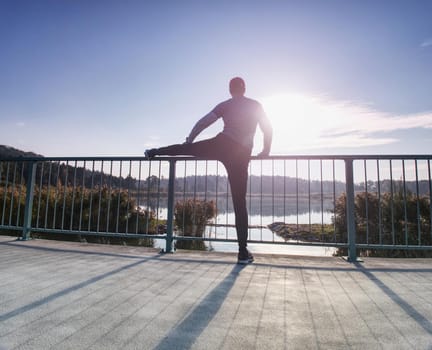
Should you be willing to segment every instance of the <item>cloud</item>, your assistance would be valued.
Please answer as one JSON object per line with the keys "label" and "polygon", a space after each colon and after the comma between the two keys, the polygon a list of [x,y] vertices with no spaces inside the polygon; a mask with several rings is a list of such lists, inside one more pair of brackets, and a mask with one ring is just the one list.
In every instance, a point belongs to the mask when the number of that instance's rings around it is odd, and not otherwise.
{"label": "cloud", "polygon": [[431,46],[432,46],[432,38],[430,38],[425,40],[421,43],[420,47],[422,48],[425,48]]}
{"label": "cloud", "polygon": [[15,125],[20,128],[26,127],[24,126],[27,125],[23,122],[17,122]]}
{"label": "cloud", "polygon": [[432,129],[432,111],[417,114],[395,115],[380,111],[368,105],[349,101],[334,100],[324,96],[310,96],[286,94],[262,99],[263,104],[266,111],[273,124],[274,130],[274,149],[280,152],[317,149],[342,148],[356,148],[378,146],[395,143],[401,141],[393,136],[389,137],[389,133],[400,130],[408,130],[421,128],[426,129]]}

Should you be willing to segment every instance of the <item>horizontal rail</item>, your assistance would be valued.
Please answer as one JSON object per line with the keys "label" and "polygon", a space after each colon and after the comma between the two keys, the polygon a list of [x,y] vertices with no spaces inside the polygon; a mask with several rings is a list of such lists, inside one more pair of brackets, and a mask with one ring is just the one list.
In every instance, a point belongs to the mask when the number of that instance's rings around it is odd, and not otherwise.
{"label": "horizontal rail", "polygon": [[[387,154],[383,155],[373,154],[346,155],[342,154],[336,155],[271,155],[263,157],[251,156],[250,160],[334,160],[374,160],[378,159],[383,160],[405,160],[416,159],[423,160],[432,159],[432,155],[428,154]],[[145,161],[149,159],[144,156],[108,156],[90,157],[83,156],[79,157],[0,157],[0,161],[23,161],[27,162],[32,161],[112,161]],[[154,160],[161,160],[166,161],[173,160],[177,161],[208,160],[216,160],[216,159],[188,156],[156,156],[151,159]]]}

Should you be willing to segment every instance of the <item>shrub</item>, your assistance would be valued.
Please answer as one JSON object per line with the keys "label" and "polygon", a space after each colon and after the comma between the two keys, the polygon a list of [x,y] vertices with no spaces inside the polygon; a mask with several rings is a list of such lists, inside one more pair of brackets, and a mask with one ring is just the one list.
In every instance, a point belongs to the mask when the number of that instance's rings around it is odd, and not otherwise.
{"label": "shrub", "polygon": [[[378,197],[376,193],[358,193],[355,197],[355,208],[356,242],[363,244],[406,245],[431,245],[430,205],[428,197],[416,195],[408,191],[404,193],[400,189],[392,194],[387,192]],[[360,251],[360,255],[388,257],[432,257],[432,251],[392,249],[388,250],[378,249],[368,249]],[[344,193],[337,199],[333,219],[337,233],[346,241],[347,230],[346,217],[346,197]],[[337,255],[346,255],[346,248],[338,249]]]}
{"label": "shrub", "polygon": [[[214,201],[206,201],[195,199],[189,199],[184,201],[176,203],[174,220],[181,236],[194,237],[203,237],[206,225],[208,224],[210,220],[216,217],[217,213],[216,206]],[[204,250],[206,249],[205,244],[202,240],[180,240],[176,242],[176,248],[183,249],[191,249]]]}
{"label": "shrub", "polygon": [[[113,237],[103,233],[126,233],[130,234],[139,233],[157,234],[156,217],[154,212],[143,210],[138,207],[133,199],[129,197],[128,192],[124,190],[113,190],[106,187],[95,188],[91,190],[80,187],[59,186],[35,188],[32,216],[32,227],[45,228],[49,230],[70,231],[81,231],[98,232],[94,235],[82,235],[78,233],[62,233],[42,232],[32,233],[33,237],[67,240],[85,240],[91,242],[114,244],[129,244],[147,246],[153,246],[154,242],[152,238]],[[11,224],[19,226],[23,224],[24,206],[26,189],[24,185],[22,188],[15,188],[14,193],[10,188],[0,188],[0,216],[6,225],[11,217]]]}

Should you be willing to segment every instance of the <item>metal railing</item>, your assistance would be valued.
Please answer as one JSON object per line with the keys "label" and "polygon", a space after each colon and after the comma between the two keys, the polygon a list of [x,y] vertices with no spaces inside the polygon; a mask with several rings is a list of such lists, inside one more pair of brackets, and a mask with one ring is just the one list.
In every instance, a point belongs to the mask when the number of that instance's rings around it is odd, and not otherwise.
{"label": "metal railing", "polygon": [[[176,242],[206,242],[211,247],[222,242],[236,242],[235,225],[229,186],[224,167],[216,161],[187,157],[160,157],[149,161],[141,157],[89,157],[69,158],[18,158],[0,159],[0,230],[18,233],[24,240],[33,235],[76,235],[101,239],[136,239],[141,244],[163,244],[164,251],[171,252]],[[346,249],[349,261],[356,261],[358,249],[371,249],[432,250],[432,187],[430,163],[432,155],[410,155],[372,156],[273,156],[261,159],[253,156],[250,163],[247,202],[250,217],[248,242],[262,244],[319,246]]]}

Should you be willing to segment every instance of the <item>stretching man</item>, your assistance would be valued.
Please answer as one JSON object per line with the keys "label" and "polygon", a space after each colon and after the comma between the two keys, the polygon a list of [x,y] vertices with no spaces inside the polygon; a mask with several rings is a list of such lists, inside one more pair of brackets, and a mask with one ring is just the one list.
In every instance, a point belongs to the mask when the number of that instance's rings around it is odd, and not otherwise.
{"label": "stretching man", "polygon": [[[258,156],[263,157],[269,155],[272,141],[272,127],[260,103],[244,96],[245,92],[245,82],[241,77],[232,78],[229,84],[229,90],[232,97],[216,106],[213,110],[197,122],[184,143],[156,149],[147,150],[145,154],[149,159],[157,155],[188,155],[217,160],[223,163],[226,169],[230,185],[235,215],[235,222],[239,247],[238,260],[239,265],[250,263],[254,260],[252,255],[247,249],[248,223],[248,215],[246,201],[248,174],[248,167],[253,146],[253,140],[258,124],[264,135],[263,150]],[[194,139],[205,129],[215,122],[218,118],[222,118],[224,123],[224,130],[213,138],[193,143]]]}

